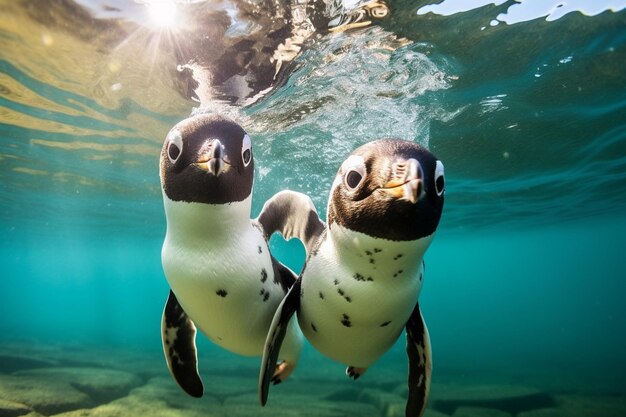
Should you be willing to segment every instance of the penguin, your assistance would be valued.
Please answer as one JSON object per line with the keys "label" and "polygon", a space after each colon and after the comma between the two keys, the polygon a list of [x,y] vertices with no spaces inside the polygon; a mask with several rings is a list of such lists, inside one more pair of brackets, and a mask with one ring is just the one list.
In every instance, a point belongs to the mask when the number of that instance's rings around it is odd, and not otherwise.
{"label": "penguin", "polygon": [[266,233],[280,232],[287,239],[294,237],[301,239],[307,248],[307,258],[302,272],[277,310],[267,337],[259,380],[259,394],[261,405],[266,404],[270,382],[279,380],[281,376],[274,373],[277,354],[291,318],[296,312],[299,325],[307,340],[322,354],[347,366],[346,373],[355,380],[397,341],[402,332],[406,329],[407,353],[409,362],[407,417],[422,416],[428,399],[432,367],[430,339],[418,302],[424,275],[424,254],[432,241],[442,214],[444,199],[444,165],[430,152],[416,143],[397,139],[381,139],[366,144],[356,149],[342,164],[331,187],[325,223],[321,221],[310,198],[302,194],[290,191],[280,192],[267,201],[259,217]]}
{"label": "penguin", "polygon": [[[195,340],[197,328],[218,346],[240,355],[261,356],[274,312],[296,278],[293,272],[273,258],[259,222],[250,219],[254,166],[251,138],[239,125],[221,116],[203,114],[188,118],[175,125],[167,135],[160,156],[160,176],[167,226],[161,254],[163,271],[171,289],[162,316],[162,343],[169,371],[180,387],[191,396],[202,397],[204,389],[199,373]],[[284,380],[296,366],[303,341],[295,320],[288,330],[280,355],[284,360],[276,374]]]}

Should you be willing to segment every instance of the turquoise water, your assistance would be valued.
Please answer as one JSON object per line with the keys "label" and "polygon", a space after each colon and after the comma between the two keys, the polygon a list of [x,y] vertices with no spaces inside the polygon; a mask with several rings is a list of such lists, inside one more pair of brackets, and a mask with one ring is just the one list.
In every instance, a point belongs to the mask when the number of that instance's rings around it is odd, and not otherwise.
{"label": "turquoise water", "polygon": [[[112,366],[104,352],[126,352],[156,359],[139,376],[169,378],[160,354],[160,317],[168,289],[159,259],[165,225],[158,174],[158,157],[164,136],[172,125],[197,110],[225,113],[239,121],[252,136],[256,169],[252,216],[256,216],[266,198],[285,188],[309,193],[323,216],[333,174],[348,154],[359,145],[379,137],[394,136],[426,144],[446,165],[446,204],[437,236],[426,255],[426,281],[420,299],[433,344],[434,384],[467,385],[528,386],[554,398],[555,404],[506,409],[511,414],[547,407],[546,415],[622,416],[626,409],[626,269],[623,260],[626,243],[626,47],[626,3],[586,1],[551,8],[533,1],[445,2],[449,9],[426,7],[433,2],[388,1],[388,15],[365,27],[328,31],[328,23],[338,12],[331,8],[309,12],[316,28],[304,33],[299,53],[282,63],[277,76],[267,48],[284,41],[284,19],[271,18],[270,11],[244,13],[244,2],[194,3],[196,25],[163,30],[148,24],[147,6],[142,3],[56,0],[43,4],[27,1],[0,2],[0,257],[0,400],[20,401],[43,416],[75,408],[47,409],[7,391],[5,379],[20,371],[38,369],[37,360],[132,369],[131,364]],[[293,377],[295,386],[315,373],[311,392],[325,390],[322,377],[343,382],[342,369],[308,347]],[[385,391],[382,381],[406,379],[403,339],[358,382]],[[239,362],[254,391],[257,359],[239,359],[199,338],[207,368],[215,356],[229,375],[214,374],[211,379],[229,378]],[[298,270],[305,255],[298,243],[272,240],[273,255]],[[195,75],[199,84],[178,67],[192,61],[205,65]],[[232,55],[247,57],[243,69],[219,60]],[[194,415],[182,398],[170,415]],[[353,415],[349,406],[339,404],[335,415]],[[230,411],[223,415],[257,415],[253,411]],[[105,402],[95,401],[77,408],[95,409]],[[589,402],[569,409],[575,396]],[[344,16],[359,2],[344,2]],[[437,410],[451,416],[454,410],[440,404]],[[121,415],[151,415],[146,411],[125,411]],[[255,46],[240,52],[242,38]],[[212,70],[215,85],[205,86]],[[241,87],[243,73],[250,84]]]}

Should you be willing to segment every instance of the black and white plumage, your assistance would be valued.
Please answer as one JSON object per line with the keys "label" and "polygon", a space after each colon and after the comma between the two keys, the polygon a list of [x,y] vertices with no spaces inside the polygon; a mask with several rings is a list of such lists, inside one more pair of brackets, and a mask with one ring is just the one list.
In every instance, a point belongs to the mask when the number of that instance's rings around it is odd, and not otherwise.
{"label": "black and white plumage", "polygon": [[[162,266],[171,289],[162,320],[162,338],[165,355],[172,376],[188,394],[199,398],[203,393],[203,385],[198,373],[195,341],[196,327],[217,345],[240,355],[261,355],[264,343],[274,312],[295,279],[294,273],[273,258],[259,223],[250,219],[254,166],[251,139],[242,128],[230,120],[218,116],[200,115],[179,122],[167,135],[160,158],[160,174],[167,225],[167,230],[162,249]],[[286,378],[296,365],[302,344],[301,334],[294,322],[289,331],[280,355],[284,360],[281,377]]]}
{"label": "black and white plumage", "polygon": [[[423,415],[430,387],[431,357],[429,336],[418,305],[424,271],[423,256],[432,240],[442,214],[444,195],[444,165],[426,149],[412,142],[393,139],[384,139],[368,143],[355,150],[341,166],[329,193],[327,227],[320,221],[311,200],[302,194],[288,191],[279,193],[267,202],[259,218],[267,234],[277,230],[287,238],[298,237],[305,243],[308,255],[304,270],[277,310],[266,342],[259,386],[261,404],[266,402],[274,365],[291,316],[296,312],[301,329],[312,345],[323,354],[348,366],[346,373],[356,379],[374,362],[393,345],[405,328],[407,335],[407,352],[409,360],[409,395],[406,414],[411,417]],[[274,217],[270,213],[282,213]]]}

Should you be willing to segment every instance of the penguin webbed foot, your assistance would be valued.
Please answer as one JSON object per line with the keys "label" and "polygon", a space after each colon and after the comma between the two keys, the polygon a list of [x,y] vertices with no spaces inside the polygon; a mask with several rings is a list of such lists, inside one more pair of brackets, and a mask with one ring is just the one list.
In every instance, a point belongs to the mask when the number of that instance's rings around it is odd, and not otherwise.
{"label": "penguin webbed foot", "polygon": [[286,361],[284,361],[276,365],[276,369],[271,379],[272,385],[277,385],[287,379],[293,370],[294,370],[295,366],[290,363]]}
{"label": "penguin webbed foot", "polygon": [[359,379],[362,375],[366,372],[367,368],[356,367],[352,366],[348,366],[346,369],[346,375],[351,378],[355,380]]}

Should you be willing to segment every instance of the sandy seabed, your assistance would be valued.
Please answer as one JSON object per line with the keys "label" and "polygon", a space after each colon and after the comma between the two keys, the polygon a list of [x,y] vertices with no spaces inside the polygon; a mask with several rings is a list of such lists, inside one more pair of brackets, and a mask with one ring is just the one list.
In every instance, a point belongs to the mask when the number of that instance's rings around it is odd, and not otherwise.
{"label": "sandy seabed", "polygon": [[[407,390],[405,374],[381,365],[373,368],[356,382],[345,376],[341,367],[316,356],[305,358],[287,381],[271,388],[268,406],[260,408],[256,394],[259,358],[241,358],[223,351],[214,351],[200,356],[201,370],[206,393],[198,400],[183,393],[169,375],[161,352],[157,350],[148,352],[76,345],[66,346],[21,342],[0,344],[0,417],[39,416],[70,417],[130,417],[137,416],[168,417],[250,417],[254,416],[293,417],[399,417],[404,415]],[[547,381],[516,375],[474,375],[443,370],[434,374],[426,417],[626,417],[626,395],[615,392],[596,390],[587,394],[583,382],[567,377],[555,380],[553,375],[545,376]]]}

